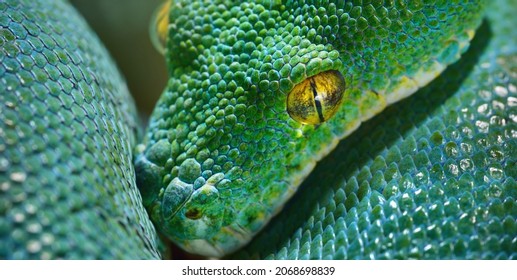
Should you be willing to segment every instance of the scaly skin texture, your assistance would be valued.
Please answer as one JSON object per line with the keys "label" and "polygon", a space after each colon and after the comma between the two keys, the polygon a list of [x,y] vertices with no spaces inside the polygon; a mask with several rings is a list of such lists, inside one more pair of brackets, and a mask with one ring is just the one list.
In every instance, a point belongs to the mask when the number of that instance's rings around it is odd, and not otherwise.
{"label": "scaly skin texture", "polygon": [[321,162],[281,214],[243,250],[231,257],[236,258],[306,259],[517,259],[517,60],[516,1],[495,1],[488,8],[488,14],[466,54],[456,63],[447,68],[437,79],[408,99],[396,104],[363,125],[349,137],[340,143],[334,152]]}
{"label": "scaly skin texture", "polygon": [[160,257],[156,245],[156,233],[142,205],[140,195],[136,187],[132,157],[132,152],[136,139],[137,128],[135,107],[124,83],[109,56],[81,18],[66,2],[45,0],[0,0],[0,259],[135,259]]}
{"label": "scaly skin texture", "polygon": [[[483,23],[468,52],[437,79],[410,98],[392,106],[340,143],[336,150],[324,159],[281,213],[246,247],[230,257],[237,258],[300,259],[419,258],[517,258],[517,153],[516,103],[517,65],[516,3],[512,0],[489,1],[487,20]],[[18,1],[0,1],[0,258],[157,258],[155,232],[142,209],[139,195],[135,190],[130,146],[134,143],[134,110],[124,85],[104,50],[73,10],[59,0]],[[296,124],[285,116],[285,96],[291,85],[274,94],[269,90],[276,88],[273,59],[281,38],[303,31],[286,30],[280,17],[263,16],[265,34],[257,35],[262,57],[249,64],[244,63],[252,53],[227,53],[234,39],[227,33],[211,48],[203,45],[214,41],[195,35],[210,33],[210,27],[186,20],[196,15],[217,25],[217,10],[180,15],[187,10],[173,10],[171,16],[183,25],[171,26],[169,45],[177,48],[169,52],[171,80],[155,114],[164,114],[165,118],[154,117],[146,142],[138,148],[139,186],[149,210],[161,220],[153,198],[165,196],[168,209],[180,203],[186,191],[200,185],[202,190],[195,195],[198,202],[209,202],[212,194],[242,194],[225,201],[226,205],[206,207],[211,214],[229,205],[246,206],[239,222],[250,222],[247,216],[266,207],[239,203],[251,201],[257,189],[223,189],[223,185],[237,181],[230,172],[209,180],[198,180],[196,174],[204,172],[186,154],[169,159],[173,153],[202,144],[202,140],[185,145],[174,140],[214,133],[218,142],[237,136],[242,143],[257,149],[243,154],[255,164],[248,175],[255,180],[272,180],[285,169],[286,160],[299,160],[299,169],[311,169],[317,159],[333,147],[332,137],[341,137],[384,105],[408,94],[415,85],[404,77],[433,77],[416,73],[434,73],[465,49],[467,34],[440,31],[426,38],[436,43],[408,44],[416,36],[379,36],[390,43],[387,48],[399,48],[397,53],[386,53],[393,63],[372,65],[379,53],[369,54],[368,33],[352,28],[345,35],[354,40],[338,40],[351,64],[336,63],[347,77],[348,96],[360,98],[348,102],[343,120],[333,119],[318,128]],[[439,29],[441,20],[462,17],[454,28],[478,23],[469,11],[478,11],[478,6],[472,4],[471,9],[430,9],[440,14],[427,27]],[[225,79],[200,94],[213,94],[206,104],[189,98],[200,74],[202,79]],[[226,159],[241,155],[222,145],[212,157],[212,170],[222,173]],[[196,113],[196,123],[208,122],[204,130],[184,121],[191,116],[190,109],[203,103],[213,114],[213,120]],[[284,141],[304,147],[304,151],[278,158],[264,156],[265,152],[277,151]],[[245,128],[235,128],[240,119],[214,109],[237,101],[254,103],[244,108],[226,106],[229,112],[242,112]],[[400,55],[400,63],[422,58],[432,49],[439,64],[423,62],[396,68]],[[242,74],[233,75],[237,66],[257,80],[249,79],[250,88],[237,91],[237,82],[242,82]],[[245,19],[231,14],[241,10],[220,9],[226,26]],[[325,32],[322,18],[301,13],[317,32]],[[270,139],[270,133],[289,128],[288,124],[295,126],[297,134]],[[223,245],[245,243],[245,237],[226,234]],[[203,63],[191,59],[211,51],[223,54]],[[265,198],[283,191],[275,184],[262,186]],[[168,231],[178,239],[192,233],[177,227]],[[308,42],[303,48],[330,42],[326,36],[311,36],[320,43]],[[249,174],[271,164],[277,168],[274,173]],[[389,82],[372,73],[380,68],[390,72]],[[448,51],[441,51],[437,42],[441,36],[449,45]],[[257,109],[275,105],[279,107],[274,115]],[[278,10],[274,1],[260,1],[267,9]],[[404,13],[388,13],[411,25]],[[176,171],[178,178],[174,184],[180,188],[167,190]],[[232,122],[234,127],[222,136],[216,128],[225,130]],[[359,55],[345,50],[360,48],[367,51]],[[196,67],[212,75],[202,74],[187,67]],[[175,121],[181,122],[171,128],[162,128]],[[242,95],[233,101],[229,92]],[[274,38],[261,47],[268,35]],[[364,21],[358,18],[357,27],[364,26]],[[349,16],[357,14],[357,9],[350,9]],[[275,28],[283,24],[285,33]],[[364,13],[370,9],[364,0]],[[190,211],[191,219],[200,214]],[[211,247],[203,253],[214,254]]]}
{"label": "scaly skin texture", "polygon": [[[144,142],[137,149],[137,180],[145,205],[158,228],[187,251],[218,257],[234,251],[248,242],[280,209],[319,160],[335,147],[338,141],[356,129],[361,122],[380,112],[387,106],[411,94],[434,78],[449,64],[459,59],[481,21],[485,3],[481,1],[432,1],[339,1],[335,4],[322,1],[261,1],[249,3],[221,1],[206,4],[199,1],[172,1],[166,54],[170,75],[169,83],[155,109]],[[293,87],[307,78],[329,70],[337,70],[344,75],[347,87],[342,104],[335,116],[319,126],[301,124],[290,118],[286,110],[286,97]]]}

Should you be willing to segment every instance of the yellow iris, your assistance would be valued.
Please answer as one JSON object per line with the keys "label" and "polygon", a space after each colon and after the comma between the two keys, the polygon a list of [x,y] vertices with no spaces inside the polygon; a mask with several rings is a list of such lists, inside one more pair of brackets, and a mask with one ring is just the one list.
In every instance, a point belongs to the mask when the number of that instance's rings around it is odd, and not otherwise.
{"label": "yellow iris", "polygon": [[345,81],[343,76],[339,71],[333,70],[329,70],[308,78],[295,86],[289,93],[287,97],[287,110],[291,118],[301,123],[314,125],[323,123],[332,117],[337,111],[342,102],[343,96],[345,89]]}

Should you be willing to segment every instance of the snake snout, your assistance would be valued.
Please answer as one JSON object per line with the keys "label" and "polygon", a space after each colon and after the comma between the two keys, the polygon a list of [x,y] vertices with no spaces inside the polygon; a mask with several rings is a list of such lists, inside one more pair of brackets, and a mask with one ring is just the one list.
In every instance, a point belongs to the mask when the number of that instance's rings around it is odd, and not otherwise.
{"label": "snake snout", "polygon": [[177,168],[177,175],[166,186],[161,178],[164,176],[164,166],[170,153],[170,146],[165,140],[156,143],[144,153],[139,152],[146,147],[138,147],[135,163],[138,186],[142,195],[144,204],[159,230],[172,238],[181,240],[204,239],[211,237],[220,230],[224,213],[217,185],[226,181],[223,173],[217,173],[206,179],[202,176],[201,165],[193,158],[185,159]]}
{"label": "snake snout", "polygon": [[163,193],[161,204],[161,215],[163,222],[163,231],[173,238],[182,240],[201,239],[206,239],[218,232],[222,225],[222,217],[224,213],[224,209],[221,204],[218,190],[213,185],[207,184],[195,189],[193,185],[184,182],[179,178],[174,178]]}

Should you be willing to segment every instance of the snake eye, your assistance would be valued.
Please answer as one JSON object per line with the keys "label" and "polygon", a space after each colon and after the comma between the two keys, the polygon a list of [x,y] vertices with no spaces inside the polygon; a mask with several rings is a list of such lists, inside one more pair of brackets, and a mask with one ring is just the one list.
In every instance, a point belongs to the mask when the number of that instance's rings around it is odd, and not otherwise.
{"label": "snake eye", "polygon": [[154,46],[160,53],[164,54],[166,47],[166,41],[168,36],[169,14],[171,4],[171,0],[168,0],[159,7],[154,13],[151,21],[150,32],[151,40]]}
{"label": "snake eye", "polygon": [[310,124],[314,125],[323,123],[332,117],[337,111],[342,101],[345,88],[345,81],[343,76],[339,71],[333,70],[329,70],[308,78],[295,86],[289,93],[287,97],[287,110],[291,118],[298,122],[305,124]]}

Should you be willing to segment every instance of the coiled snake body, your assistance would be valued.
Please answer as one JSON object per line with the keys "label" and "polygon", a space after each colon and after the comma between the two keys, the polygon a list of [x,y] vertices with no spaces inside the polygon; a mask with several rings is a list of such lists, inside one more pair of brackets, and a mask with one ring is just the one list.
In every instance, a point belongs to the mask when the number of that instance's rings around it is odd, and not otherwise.
{"label": "coiled snake body", "polygon": [[216,257],[280,259],[517,258],[517,125],[517,37],[514,1],[377,1],[256,1],[252,3],[171,1],[165,6],[166,12],[157,34],[163,35],[170,78],[141,142],[135,108],[125,85],[104,48],[73,9],[63,0],[0,0],[0,259],[161,258],[156,229],[190,252]]}

